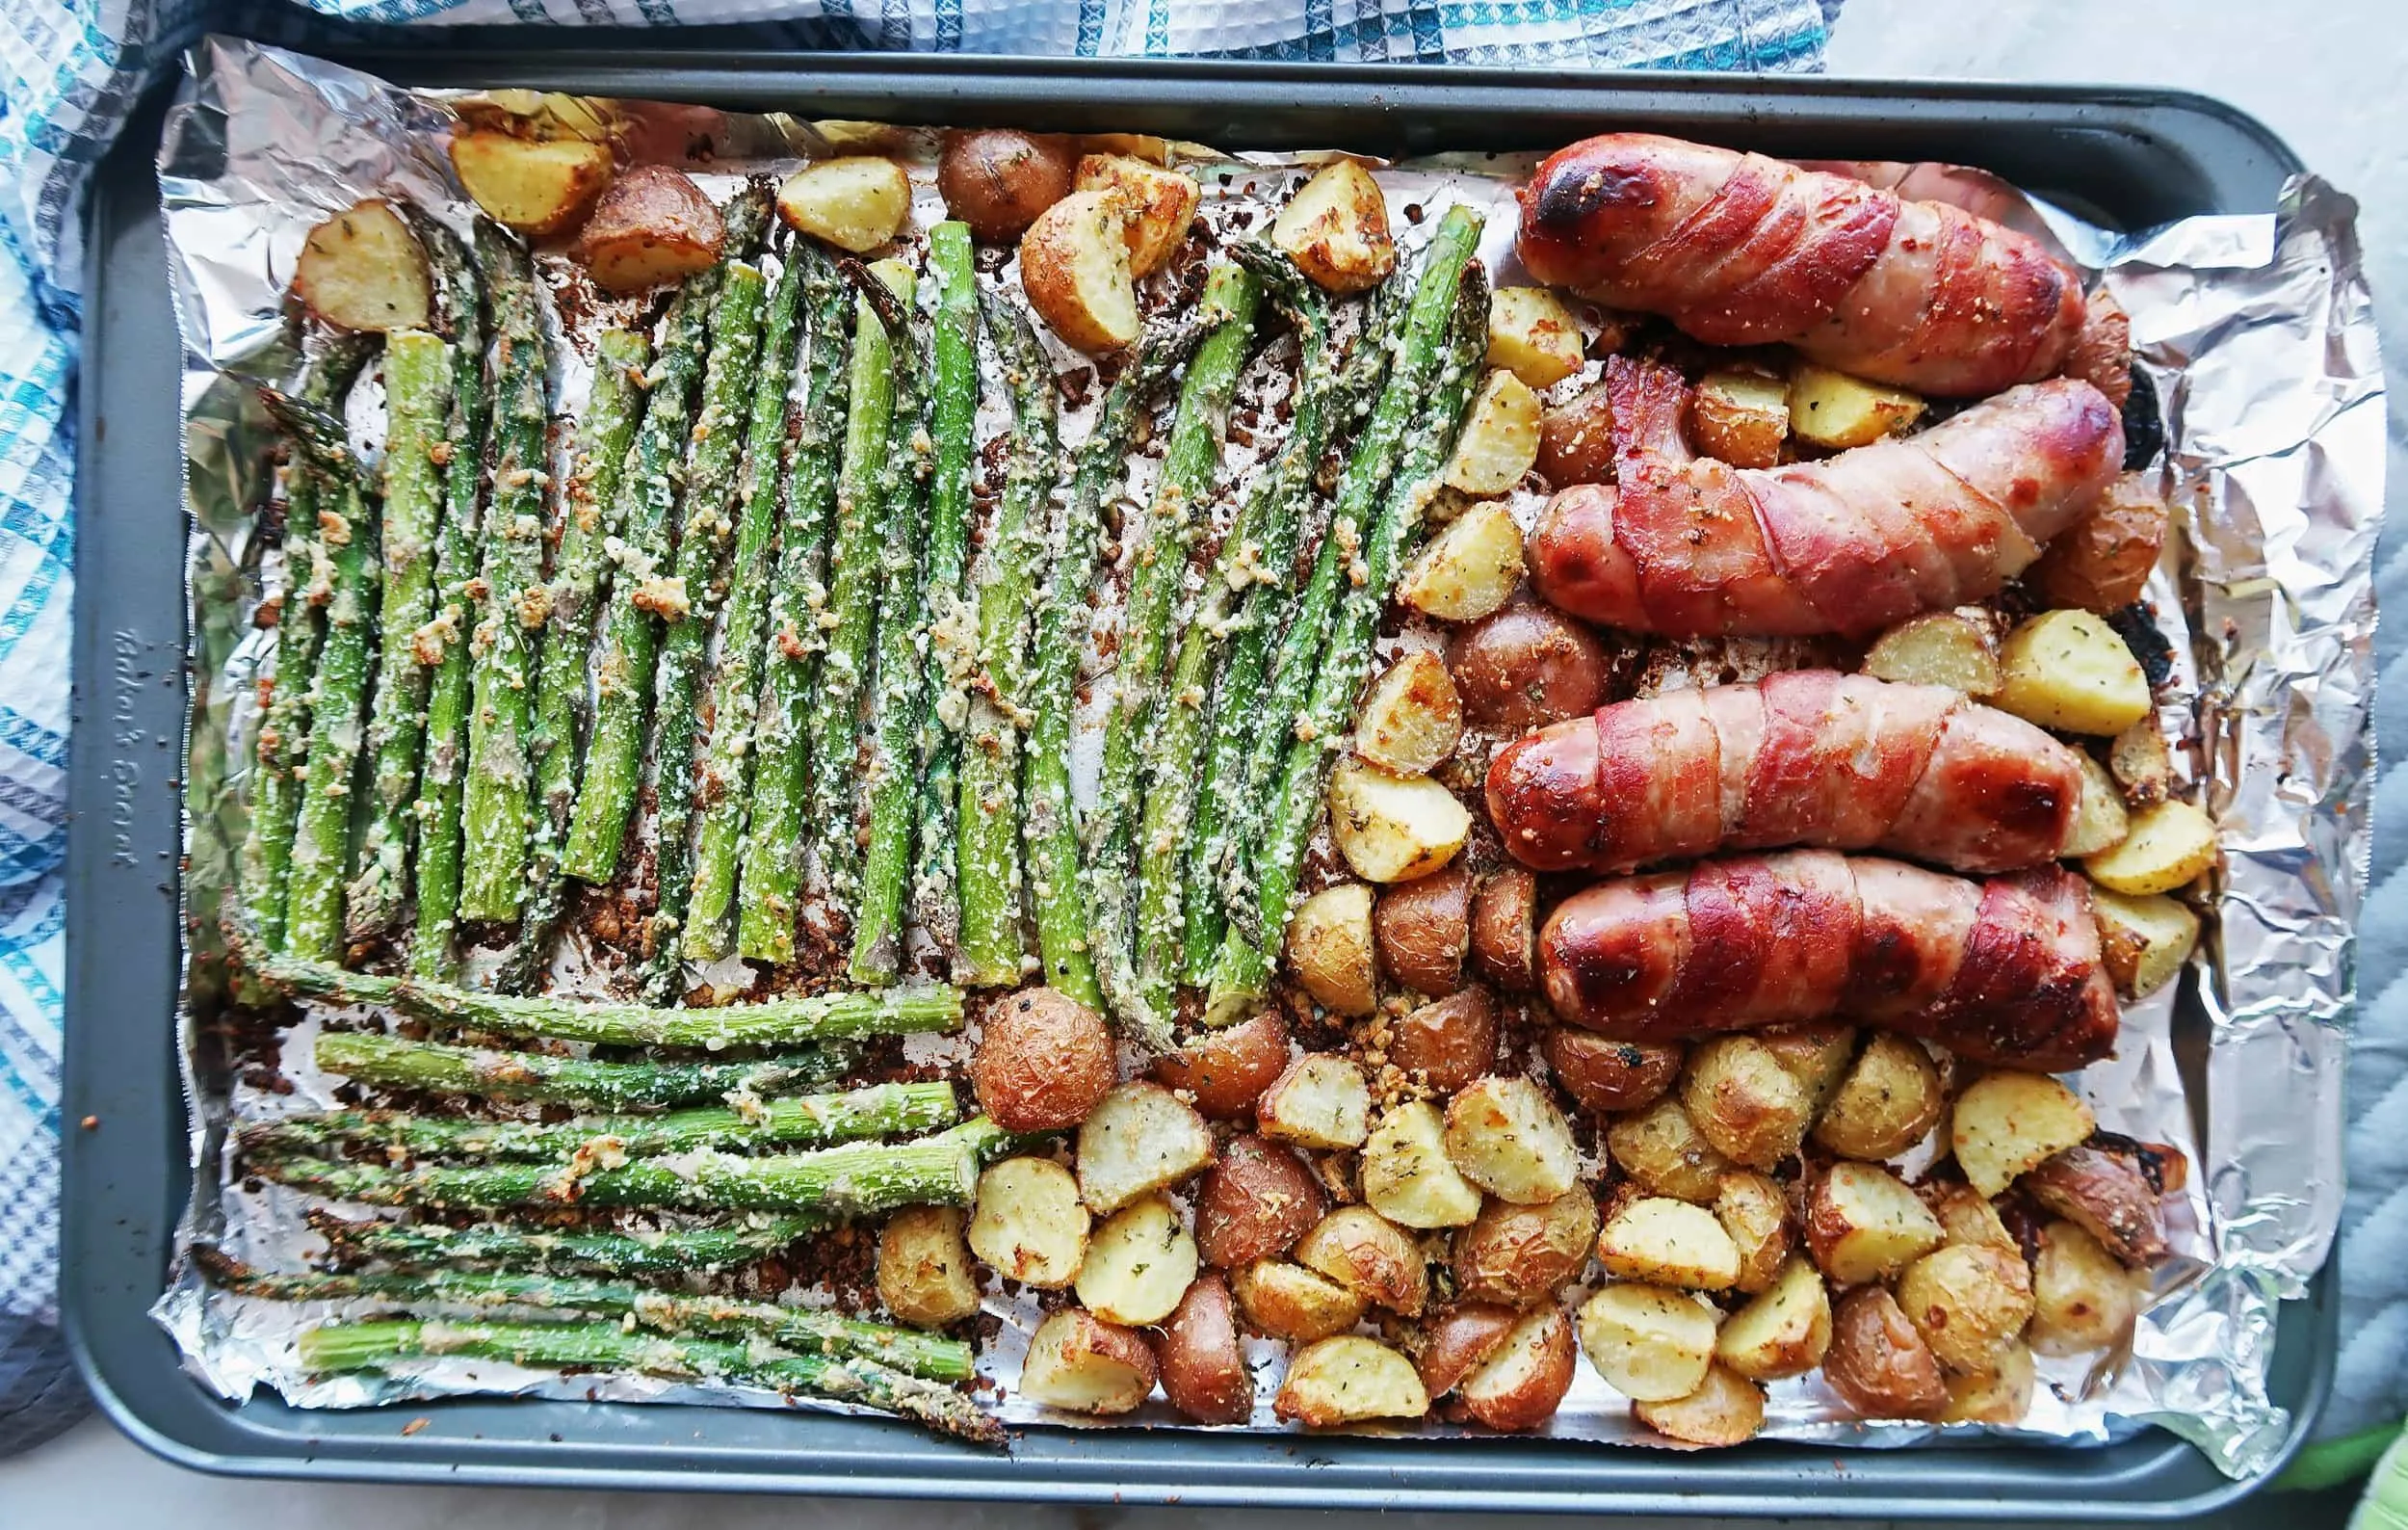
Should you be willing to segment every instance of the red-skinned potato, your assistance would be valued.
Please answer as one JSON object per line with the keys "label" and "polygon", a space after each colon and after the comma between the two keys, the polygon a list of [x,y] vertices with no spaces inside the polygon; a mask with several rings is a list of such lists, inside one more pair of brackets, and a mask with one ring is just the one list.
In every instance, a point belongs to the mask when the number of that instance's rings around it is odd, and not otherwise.
{"label": "red-skinned potato", "polygon": [[2109,486],[2089,514],[2051,541],[2038,560],[2023,575],[2024,583],[2050,605],[2074,607],[2107,615],[2136,601],[2159,560],[2169,524],[2167,505],[2143,476],[2130,473]]}
{"label": "red-skinned potato", "polygon": [[1063,1308],[1047,1317],[1033,1336],[1022,1374],[1021,1394],[1047,1406],[1098,1415],[1123,1414],[1139,1407],[1156,1385],[1158,1366],[1152,1350],[1138,1332],[1104,1321],[1078,1307]]}
{"label": "red-skinned potato", "polygon": [[1619,1042],[1576,1028],[1557,1025],[1545,1031],[1541,1049],[1557,1081],[1583,1109],[1600,1115],[1646,1108],[1664,1096],[1678,1078],[1687,1051],[1677,1043]]}
{"label": "red-skinned potato", "polygon": [[1418,1074],[1428,1089],[1450,1095],[1488,1071],[1495,1059],[1498,1029],[1496,1007],[1486,989],[1474,986],[1413,1010],[1396,1022],[1387,1047],[1389,1063],[1410,1077]]}
{"label": "red-skinned potato", "polygon": [[1459,862],[1424,877],[1382,889],[1374,910],[1374,939],[1383,967],[1396,982],[1427,995],[1444,996],[1459,989],[1470,939],[1471,875]]}
{"label": "red-skinned potato", "polygon": [[1283,1253],[1322,1218],[1328,1206],[1325,1195],[1305,1166],[1286,1148],[1258,1136],[1244,1135],[1232,1139],[1204,1177],[1196,1198],[1195,1220],[1198,1250],[1206,1265],[1228,1270]]}
{"label": "red-skinned potato", "polygon": [[1498,1432],[1533,1429],[1553,1417],[1573,1381],[1577,1347],[1570,1322],[1559,1307],[1549,1305],[1528,1312],[1510,1330],[1495,1354],[1456,1385],[1456,1394],[1467,1411],[1479,1422]]}
{"label": "red-skinned potato", "polygon": [[1475,966],[1489,980],[1511,991],[1527,991],[1537,987],[1535,930],[1535,880],[1530,871],[1514,866],[1492,875],[1481,884],[1472,902],[1470,938]]}
{"label": "red-skinned potato", "polygon": [[681,279],[711,265],[720,255],[725,229],[718,207],[688,175],[664,166],[644,165],[627,170],[603,191],[577,238],[576,254],[597,285],[614,294],[633,293]]}
{"label": "red-skinned potato", "polygon": [[1296,1243],[1293,1255],[1296,1262],[1355,1292],[1368,1302],[1410,1318],[1421,1314],[1427,1293],[1426,1262],[1417,1237],[1367,1206],[1349,1204],[1327,1214]]}
{"label": "red-skinned potato", "polygon": [[1098,1014],[1053,989],[1037,989],[1011,994],[987,1009],[971,1071],[973,1087],[982,1109],[1000,1125],[1013,1132],[1060,1130],[1081,1123],[1115,1082],[1115,1061],[1110,1030]]}
{"label": "red-skinned potato", "polygon": [[1070,193],[1077,155],[1061,139],[1003,129],[987,129],[948,134],[938,161],[937,186],[951,216],[968,224],[978,239],[1001,244],[1016,240],[1041,213]]}
{"label": "red-skinned potato", "polygon": [[1497,728],[1524,729],[1592,712],[1603,700],[1610,669],[1604,648],[1589,629],[1542,600],[1519,599],[1452,635],[1448,665],[1466,714],[1476,722]]}
{"label": "red-skinned potato", "polygon": [[1685,1443],[1718,1447],[1741,1444],[1763,1428],[1765,1406],[1764,1388],[1718,1363],[1710,1365],[1701,1386],[1684,1397],[1663,1401],[1635,1401],[1632,1411],[1639,1420],[1660,1433]]}
{"label": "red-skinned potato", "polygon": [[1606,386],[1600,382],[1567,402],[1549,408],[1542,416],[1537,468],[1554,488],[1613,481],[1612,412]]}
{"label": "red-skinned potato", "polygon": [[1450,1392],[1496,1354],[1520,1321],[1520,1311],[1501,1305],[1467,1300],[1446,1308],[1426,1325],[1414,1348],[1417,1370],[1430,1398],[1436,1398]]}
{"label": "red-skinned potato", "polygon": [[2162,1261],[2169,1253],[2159,1196],[2135,1157],[2083,1145],[2061,1150],[2024,1174],[2021,1184],[2043,1207],[2081,1226],[2122,1263],[2144,1269]]}
{"label": "red-skinned potato", "polygon": [[1205,1272],[1191,1283],[1156,1342],[1161,1384],[1170,1404],[1189,1418],[1203,1424],[1241,1424],[1250,1418],[1254,1396],[1253,1382],[1239,1342],[1234,1305],[1225,1280],[1218,1273]]}
{"label": "red-skinned potato", "polygon": [[1553,1201],[1523,1206],[1492,1199],[1474,1223],[1456,1232],[1452,1262],[1458,1289],[1467,1297],[1525,1308],[1550,1299],[1584,1268],[1599,1228],[1599,1212],[1586,1187],[1577,1186]]}
{"label": "red-skinned potato", "polygon": [[1286,1068],[1289,1059],[1289,1028],[1278,1010],[1266,1010],[1239,1025],[1202,1036],[1178,1052],[1156,1061],[1152,1076],[1165,1087],[1188,1094],[1198,1112],[1209,1118],[1220,1120],[1240,1118],[1252,1110],[1266,1089]]}
{"label": "red-skinned potato", "polygon": [[1935,1418],[1948,1406],[1948,1389],[1938,1361],[1887,1288],[1867,1285],[1850,1292],[1838,1302],[1833,1312],[1831,1340],[1822,1361],[1823,1378],[1847,1406],[1868,1419]]}

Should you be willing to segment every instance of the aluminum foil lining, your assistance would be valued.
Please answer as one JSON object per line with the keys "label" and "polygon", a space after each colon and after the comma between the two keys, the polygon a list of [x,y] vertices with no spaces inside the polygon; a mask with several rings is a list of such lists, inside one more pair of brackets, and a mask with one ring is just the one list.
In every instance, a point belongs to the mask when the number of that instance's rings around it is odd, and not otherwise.
{"label": "aluminum foil lining", "polygon": [[[2086,224],[1977,172],[1929,167],[1859,167],[1917,196],[1954,198],[2045,235],[2101,277],[2131,314],[2134,346],[2163,406],[2162,475],[2181,535],[2150,591],[2183,682],[2160,717],[2190,782],[2219,820],[2226,857],[2213,930],[2184,984],[2128,1011],[2121,1055],[2079,1076],[2104,1128],[2181,1145],[2197,1168],[2170,1219],[2178,1255],[2162,1269],[2126,1353],[2043,1360],[2031,1414],[2006,1436],[2095,1446],[2157,1423],[2186,1437],[2236,1477],[2262,1470],[2289,1425],[2266,1392],[2278,1302],[2300,1296],[2331,1245],[2342,1199],[2342,1095],[2356,925],[2369,856],[2373,552],[2382,497],[2384,390],[2349,198],[2311,176],[2289,185],[2273,215],[2200,217],[2128,236]],[[218,38],[195,50],[159,160],[181,333],[196,704],[189,730],[186,912],[206,940],[239,843],[251,678],[274,648],[250,618],[275,564],[255,534],[269,437],[251,384],[292,372],[283,297],[303,234],[326,214],[371,193],[408,196],[464,227],[466,214],[442,155],[450,100],[267,46]],[[312,1016],[283,1044],[280,1078],[229,1078],[211,1065],[204,1028],[220,1009],[211,966],[189,956],[180,1016],[196,1191],[179,1233],[174,1281],[155,1308],[196,1379],[231,1399],[266,1385],[297,1406],[352,1407],[466,1392],[792,1407],[768,1392],[633,1378],[568,1377],[457,1359],[430,1359],[385,1375],[312,1378],[297,1362],[296,1335],[334,1308],[237,1299],[206,1288],[182,1253],[197,1238],[262,1264],[294,1268],[317,1252],[298,1193],[232,1178],[222,1149],[228,1123],[330,1104],[333,1082],[307,1065]],[[709,131],[720,147],[705,185],[722,197],[737,175],[867,143],[912,165],[920,227],[936,216],[930,132],[620,101],[640,122]],[[1500,281],[1514,281],[1512,192],[1534,157],[1464,154],[1381,168],[1408,251],[1452,202],[1490,214],[1481,252]],[[1207,189],[1207,224],[1224,238],[1263,219],[1312,154],[1240,154],[1176,145]],[[1941,1431],[1854,1422],[1814,1377],[1773,1386],[1767,1434],[1831,1445],[1907,1446]],[[995,1289],[986,1305],[1004,1327],[979,1361],[1012,1424],[1078,1424],[1020,1400],[1015,1382],[1036,1308]],[[1648,1442],[1624,1401],[1585,1366],[1546,1434],[1607,1442]],[[557,386],[570,409],[582,398],[584,312],[567,320]],[[1254,1357],[1265,1430],[1280,1360],[1266,1344]],[[963,1042],[915,1041],[914,1061],[950,1060]],[[1128,1422],[1182,1427],[1159,1402]],[[1281,370],[1276,355],[1257,363],[1255,386]]]}

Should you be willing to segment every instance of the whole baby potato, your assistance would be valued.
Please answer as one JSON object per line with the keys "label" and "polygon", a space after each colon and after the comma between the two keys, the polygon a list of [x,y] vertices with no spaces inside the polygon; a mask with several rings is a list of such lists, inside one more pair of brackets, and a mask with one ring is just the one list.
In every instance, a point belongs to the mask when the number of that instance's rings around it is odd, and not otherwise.
{"label": "whole baby potato", "polygon": [[1014,1132],[1060,1130],[1081,1123],[1115,1082],[1115,1059],[1110,1031],[1099,1014],[1048,987],[1010,994],[987,1010],[971,1071],[974,1091],[982,1110],[1001,1126]]}
{"label": "whole baby potato", "polygon": [[1501,728],[1522,729],[1592,712],[1604,698],[1609,667],[1603,646],[1587,627],[1541,600],[1520,599],[1454,634],[1450,644],[1449,664],[1466,713],[1479,723]]}
{"label": "whole baby potato", "polygon": [[937,186],[951,216],[969,225],[976,238],[1005,244],[1019,238],[1038,215],[1070,193],[1077,157],[1060,139],[1006,129],[984,129],[950,134],[938,158]]}
{"label": "whole baby potato", "polygon": [[1153,1068],[1155,1080],[1170,1090],[1187,1093],[1199,1113],[1211,1119],[1233,1119],[1251,1111],[1269,1086],[1289,1065],[1289,1030],[1283,1016],[1275,1009],[1268,1010],[1238,1025],[1201,1036],[1181,1050],[1158,1060]]}

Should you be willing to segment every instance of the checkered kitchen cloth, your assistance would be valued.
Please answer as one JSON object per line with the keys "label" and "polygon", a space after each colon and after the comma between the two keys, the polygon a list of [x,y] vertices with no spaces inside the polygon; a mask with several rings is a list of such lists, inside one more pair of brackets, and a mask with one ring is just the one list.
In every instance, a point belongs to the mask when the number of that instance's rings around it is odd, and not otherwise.
{"label": "checkered kitchen cloth", "polygon": [[768,46],[1093,56],[1207,55],[1292,60],[1781,70],[1815,69],[1841,0],[313,0],[315,13],[256,0],[0,0],[0,1455],[31,1444],[71,1422],[83,1406],[56,1325],[64,824],[74,447],[73,398],[82,272],[81,196],[86,171],[106,149],[132,104],[204,27],[306,47],[338,25],[752,23]]}

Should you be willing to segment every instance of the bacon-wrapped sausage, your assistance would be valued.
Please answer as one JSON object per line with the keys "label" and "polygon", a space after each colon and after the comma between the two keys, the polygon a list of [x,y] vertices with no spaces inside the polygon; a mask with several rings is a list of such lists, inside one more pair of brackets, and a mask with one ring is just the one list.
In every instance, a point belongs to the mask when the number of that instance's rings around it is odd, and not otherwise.
{"label": "bacon-wrapped sausage", "polygon": [[1539,955],[1546,996],[1559,1018],[1621,1041],[1659,1042],[1841,1016],[1928,1038],[1972,1060],[2051,1071],[2078,1068],[2109,1055],[2117,1034],[2118,1013],[2083,881],[2055,866],[1976,883],[1877,857],[1800,851],[1703,860],[1685,870],[1602,882],[1558,905],[1539,934]]}
{"label": "bacon-wrapped sausage", "polygon": [[1608,365],[1618,485],[1573,487],[1556,495],[1530,539],[1528,560],[1535,587],[1550,602],[1608,626],[1676,636],[1866,634],[1916,613],[1982,600],[2034,561],[2044,543],[2080,518],[2119,471],[2124,441],[2119,414],[2091,384],[2064,379],[2015,388],[1910,438],[1879,441],[1822,461],[1750,471],[1692,456],[1681,430],[1688,389],[1672,368],[1617,355]]}
{"label": "bacon-wrapped sausage", "polygon": [[1809,171],[1770,158],[1645,134],[1617,132],[1577,143],[1545,160],[1521,195],[1520,259],[1534,277],[1619,306],[1662,314],[1695,338],[1722,346],[1788,342],[1812,358],[1858,376],[1944,396],[1974,397],[2058,374],[2073,352],[2086,316],[2079,274],[2030,238],[1949,203],[1908,200],[1851,177]]}
{"label": "bacon-wrapped sausage", "polygon": [[2039,865],[2060,857],[2073,828],[2082,777],[2074,752],[2033,725],[1948,690],[1819,670],[1779,673],[1758,683],[1677,691],[1603,707],[1592,716],[1555,723],[1505,747],[1492,760],[1486,789],[1488,811],[1509,855],[1538,870],[1587,868],[1615,871],[1728,850],[1804,845],[1839,850],[1880,849],[1969,872],[1993,873]]}

